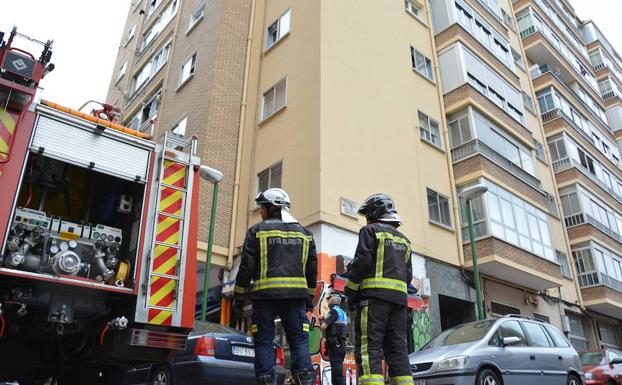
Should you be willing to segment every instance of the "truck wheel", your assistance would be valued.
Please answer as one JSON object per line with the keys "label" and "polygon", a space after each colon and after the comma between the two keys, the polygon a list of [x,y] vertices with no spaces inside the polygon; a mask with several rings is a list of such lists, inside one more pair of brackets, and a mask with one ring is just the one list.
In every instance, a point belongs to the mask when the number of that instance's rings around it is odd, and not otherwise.
{"label": "truck wheel", "polygon": [[170,369],[166,366],[159,366],[154,369],[151,378],[150,385],[172,385],[173,383],[171,374]]}

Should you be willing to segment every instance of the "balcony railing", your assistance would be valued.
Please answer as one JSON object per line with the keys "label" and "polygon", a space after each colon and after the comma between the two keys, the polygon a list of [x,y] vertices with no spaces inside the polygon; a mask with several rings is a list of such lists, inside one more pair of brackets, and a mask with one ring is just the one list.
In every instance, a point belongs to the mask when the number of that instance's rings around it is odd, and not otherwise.
{"label": "balcony railing", "polygon": [[540,180],[506,158],[478,139],[474,139],[452,150],[452,157],[454,164],[472,155],[479,154],[485,157],[497,165],[518,178],[540,192],[544,192]]}
{"label": "balcony railing", "polygon": [[595,286],[604,285],[610,288],[619,292],[622,292],[622,282],[604,273],[596,271],[591,271],[593,272],[589,272],[578,274],[577,277],[581,288],[586,288]]}
{"label": "balcony railing", "polygon": [[615,199],[618,203],[622,204],[622,197],[614,190],[608,186],[600,180],[585,167],[580,163],[573,159],[569,158],[565,158],[553,162],[553,168],[555,173],[561,172],[570,168],[575,168],[581,172],[585,176],[589,178],[593,183],[597,184],[600,188],[604,190]]}
{"label": "balcony railing", "polygon": [[583,213],[579,213],[569,216],[565,217],[565,223],[567,228],[572,227],[587,223],[595,227],[599,230],[620,243],[622,243],[622,236],[621,236],[595,219],[588,214]]}
{"label": "balcony railing", "polygon": [[606,66],[606,64],[604,63],[600,63],[598,64],[593,67],[595,71],[599,71],[605,68]]}
{"label": "balcony railing", "polygon": [[607,128],[607,130],[611,131],[610,125],[593,111],[591,106],[587,103],[571,88],[563,81],[561,77],[554,72],[549,69],[548,65],[545,65],[530,71],[530,76],[532,80],[534,80],[546,74],[549,74],[555,78],[564,88],[568,92],[574,96],[576,100],[586,108],[594,118]]}
{"label": "balcony railing", "polygon": [[595,145],[594,139],[581,129],[572,119],[572,118],[567,115],[564,111],[556,107],[556,109],[543,113],[542,116],[543,122],[546,123],[555,119],[559,118],[563,118],[567,123],[587,140],[594,145]]}

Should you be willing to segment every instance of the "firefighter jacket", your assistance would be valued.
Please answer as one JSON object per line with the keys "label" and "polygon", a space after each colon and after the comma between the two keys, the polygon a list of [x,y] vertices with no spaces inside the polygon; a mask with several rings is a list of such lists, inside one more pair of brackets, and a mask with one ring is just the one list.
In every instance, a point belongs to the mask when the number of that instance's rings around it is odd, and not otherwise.
{"label": "firefighter jacket", "polygon": [[407,305],[407,285],[412,281],[411,251],[410,241],[392,225],[378,222],[366,225],[360,230],[358,244],[355,255],[350,268],[348,280],[346,284],[345,293],[350,300],[359,300],[371,297],[380,299],[403,305]]}
{"label": "firefighter jacket", "polygon": [[285,223],[279,219],[267,219],[251,227],[247,232],[242,251],[240,267],[236,279],[234,291],[237,295],[242,294],[250,289],[251,299],[288,299],[297,298],[306,299],[314,296],[317,276],[317,257],[315,245],[312,234],[298,223]]}

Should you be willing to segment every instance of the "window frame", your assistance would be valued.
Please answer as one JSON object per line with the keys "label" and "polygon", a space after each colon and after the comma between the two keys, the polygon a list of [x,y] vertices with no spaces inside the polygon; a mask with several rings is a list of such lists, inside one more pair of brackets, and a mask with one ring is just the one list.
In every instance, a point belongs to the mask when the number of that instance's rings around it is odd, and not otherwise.
{"label": "window frame", "polygon": [[133,25],[128,31],[126,38],[125,46],[127,46],[131,40],[132,40],[136,33],[135,34],[137,26],[138,25],[134,24]]}
{"label": "window frame", "polygon": [[[429,222],[449,230],[453,231],[453,222],[451,214],[451,202],[449,197],[445,195],[438,192],[430,187],[426,187],[426,192],[428,211],[428,220]],[[435,194],[435,198],[436,200],[435,205],[437,210],[437,214],[439,219],[438,221],[432,218],[430,198],[430,193]],[[440,206],[444,203],[440,200],[444,198],[444,202],[447,206],[448,223],[443,223],[442,221],[443,217],[442,213],[443,209]]]}
{"label": "window frame", "polygon": [[[171,128],[170,131],[171,132],[178,135],[185,136],[185,134],[187,127],[188,116],[184,116],[183,118],[178,121],[176,125]],[[181,133],[174,131],[179,128],[183,121],[183,126],[182,124],[183,129]]]}
{"label": "window frame", "polygon": [[[427,25],[425,20],[423,16],[421,15],[425,12],[425,8],[424,5],[415,0],[404,0],[405,4],[405,11],[412,16],[422,23]],[[415,8],[416,12],[412,12],[411,8]]]}
{"label": "window frame", "polygon": [[[273,22],[265,28],[266,35],[264,47],[264,54],[270,50],[290,34],[291,30],[291,8],[289,8],[284,12]],[[282,33],[281,29],[282,27],[281,25],[284,15],[288,15],[288,26],[286,32]],[[276,37],[271,43],[270,40],[271,34],[270,29],[276,25]]]}
{"label": "window frame", "polygon": [[[261,113],[261,122],[265,121],[287,107],[288,93],[288,76],[285,76],[264,92],[261,99],[262,104]],[[282,106],[276,107],[276,88],[282,83],[284,83],[285,90],[284,103]],[[266,116],[266,97],[271,91],[273,94],[273,107],[272,111]]]}
{"label": "window frame", "polygon": [[[177,89],[180,89],[182,87],[192,79],[195,73],[195,69],[196,63],[197,52],[194,52],[190,57],[190,58],[185,61],[180,68],[180,75]],[[190,64],[190,72],[189,70],[188,75],[185,79],[183,78],[184,72],[184,67],[188,64]]]}
{"label": "window frame", "polygon": [[119,72],[115,81],[115,83],[118,83],[124,76],[127,72],[128,62],[126,59],[119,69]]}
{"label": "window frame", "polygon": [[[270,188],[282,188],[283,184],[283,160],[279,160],[256,174],[256,193],[258,194]],[[279,186],[272,185],[272,175],[273,171],[276,167],[280,167],[280,181]],[[265,190],[261,190],[260,181],[260,175],[265,172],[268,172],[268,182],[267,186]]]}
{"label": "window frame", "polygon": [[[205,18],[206,2],[205,0],[202,0],[194,7],[190,14],[188,23],[188,27],[185,33],[187,35],[194,30],[197,25]],[[199,12],[201,13],[197,16],[194,16]]]}
{"label": "window frame", "polygon": [[[444,151],[443,141],[441,135],[441,131],[440,124],[437,120],[432,119],[426,114],[418,110],[418,123],[419,133],[420,139],[430,144],[440,150]],[[427,127],[422,127],[421,122],[423,116],[427,123]],[[438,139],[438,143],[435,143],[432,138],[434,133]],[[435,134],[432,129],[433,125],[437,128]],[[423,134],[427,132],[427,136]]]}
{"label": "window frame", "polygon": [[[411,46],[411,59],[412,69],[419,74],[429,81],[435,84],[434,66],[433,65],[432,60],[425,55],[423,53],[413,46]],[[423,58],[424,71],[419,69],[417,63],[417,54]]]}

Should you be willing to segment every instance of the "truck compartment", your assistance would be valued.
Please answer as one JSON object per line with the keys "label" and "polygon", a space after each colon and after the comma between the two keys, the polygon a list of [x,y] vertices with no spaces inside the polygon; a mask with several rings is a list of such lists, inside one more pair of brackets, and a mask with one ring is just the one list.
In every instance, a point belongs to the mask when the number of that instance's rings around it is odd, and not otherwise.
{"label": "truck compartment", "polygon": [[134,269],[137,261],[140,226],[146,185],[140,181],[101,172],[77,163],[71,163],[31,151],[28,157],[24,170],[9,233],[0,258],[0,267],[47,276],[55,276],[73,280],[92,282],[122,288],[133,288]]}

